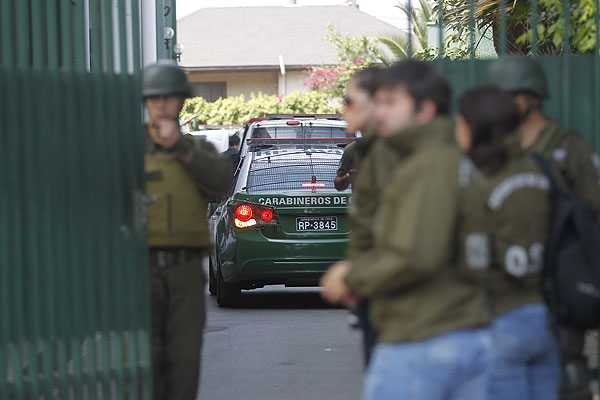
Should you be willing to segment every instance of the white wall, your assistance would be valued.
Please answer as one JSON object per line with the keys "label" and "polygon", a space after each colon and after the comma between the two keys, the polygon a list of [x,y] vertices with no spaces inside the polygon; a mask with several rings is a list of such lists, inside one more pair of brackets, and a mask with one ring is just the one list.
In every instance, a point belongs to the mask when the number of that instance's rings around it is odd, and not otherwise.
{"label": "white wall", "polygon": [[[213,82],[226,82],[227,92],[228,97],[243,95],[247,98],[253,93],[256,94],[261,93],[269,95],[284,95],[296,92],[305,92],[308,88],[304,85],[304,81],[308,78],[308,71],[287,71],[285,78],[285,83],[281,82],[279,70],[272,71],[250,72],[204,72],[198,71],[189,73],[189,78],[192,83]],[[278,86],[283,83],[283,87]],[[282,91],[285,87],[285,92]]]}
{"label": "white wall", "polygon": [[308,78],[309,74],[307,71],[288,71],[286,75],[286,93],[289,94],[295,92],[304,92],[309,89],[304,85],[304,81]]}
{"label": "white wall", "polygon": [[257,94],[262,93],[270,95],[278,95],[277,77],[278,71],[266,71],[264,72],[191,72],[188,77],[192,83],[211,82],[226,82],[227,90],[227,96],[230,97],[242,95],[249,97],[253,93]]}

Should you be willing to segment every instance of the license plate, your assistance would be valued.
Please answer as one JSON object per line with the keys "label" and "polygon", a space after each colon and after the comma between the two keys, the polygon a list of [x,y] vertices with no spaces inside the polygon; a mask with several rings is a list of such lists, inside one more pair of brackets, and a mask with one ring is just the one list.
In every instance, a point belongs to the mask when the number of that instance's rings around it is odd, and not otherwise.
{"label": "license plate", "polygon": [[296,217],[296,230],[299,232],[314,232],[337,231],[338,229],[338,222],[337,217]]}

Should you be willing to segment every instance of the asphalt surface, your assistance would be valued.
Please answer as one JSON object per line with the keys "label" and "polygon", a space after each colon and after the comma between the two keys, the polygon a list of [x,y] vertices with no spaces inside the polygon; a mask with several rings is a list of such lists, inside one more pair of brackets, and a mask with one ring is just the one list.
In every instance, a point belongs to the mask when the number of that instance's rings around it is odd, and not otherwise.
{"label": "asphalt surface", "polygon": [[203,367],[200,400],[311,400],[316,399],[339,400],[359,400],[362,386],[362,367],[358,333],[349,329],[347,322],[347,311],[329,307],[321,301],[318,290],[310,288],[288,288],[276,286],[258,290],[244,292],[241,309],[220,309],[212,296],[208,300],[208,320],[203,353]]}

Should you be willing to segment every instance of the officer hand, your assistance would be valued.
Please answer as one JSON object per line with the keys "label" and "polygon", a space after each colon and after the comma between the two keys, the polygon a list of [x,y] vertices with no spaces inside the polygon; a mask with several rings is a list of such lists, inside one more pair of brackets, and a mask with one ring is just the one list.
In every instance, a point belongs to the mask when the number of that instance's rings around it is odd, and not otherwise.
{"label": "officer hand", "polygon": [[155,129],[150,130],[152,139],[156,144],[166,149],[169,149],[175,146],[181,137],[181,134],[176,120],[166,119],[162,119],[154,122]]}
{"label": "officer hand", "polygon": [[337,303],[341,302],[348,303],[352,298],[351,293],[344,280],[351,266],[350,262],[342,261],[333,265],[326,273],[321,280],[321,285],[323,289],[322,293],[322,297],[326,300],[332,303]]}

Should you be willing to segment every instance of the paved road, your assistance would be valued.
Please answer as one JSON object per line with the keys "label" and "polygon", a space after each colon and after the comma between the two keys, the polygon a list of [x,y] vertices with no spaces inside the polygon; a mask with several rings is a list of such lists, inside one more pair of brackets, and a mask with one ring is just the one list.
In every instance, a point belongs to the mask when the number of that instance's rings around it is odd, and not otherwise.
{"label": "paved road", "polygon": [[362,382],[361,363],[358,334],[348,328],[346,321],[347,314],[345,310],[331,308],[323,304],[316,289],[272,287],[244,293],[242,309],[218,309],[213,297],[209,299],[207,332],[205,337],[201,400],[319,400],[359,400]]}

